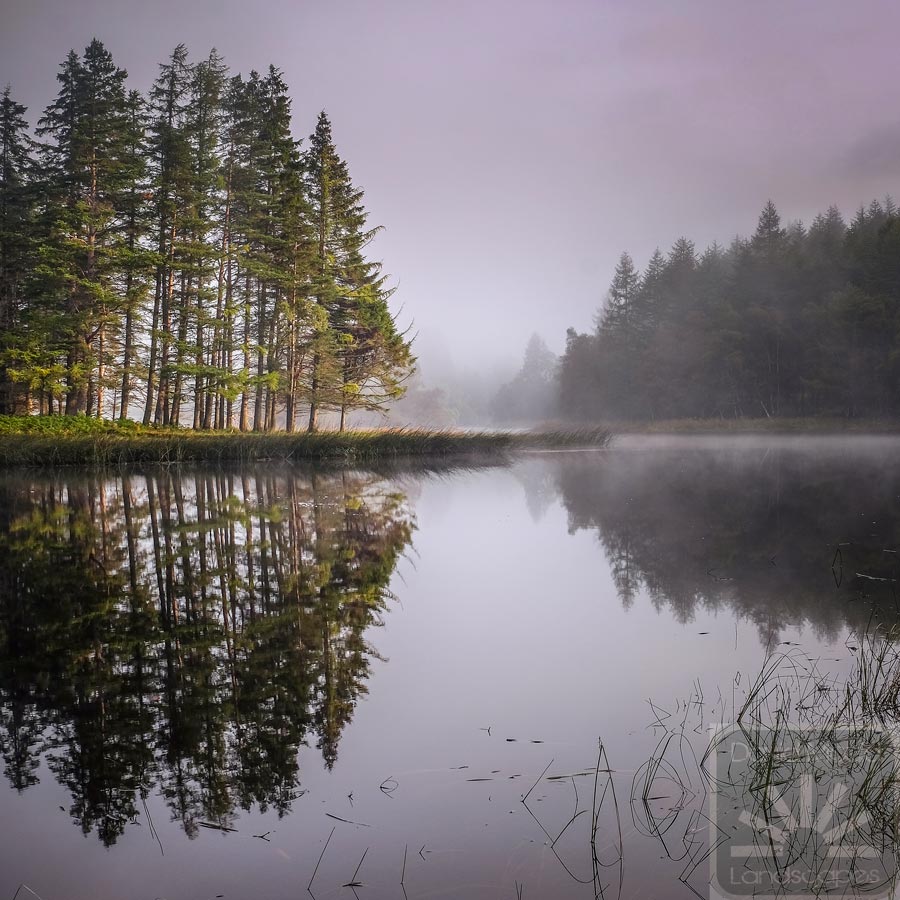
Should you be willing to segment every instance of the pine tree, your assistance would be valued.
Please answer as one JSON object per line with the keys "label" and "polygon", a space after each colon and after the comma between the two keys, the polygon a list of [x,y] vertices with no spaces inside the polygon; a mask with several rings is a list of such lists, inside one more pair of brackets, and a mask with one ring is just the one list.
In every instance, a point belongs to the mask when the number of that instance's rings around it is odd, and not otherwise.
{"label": "pine tree", "polygon": [[609,290],[604,311],[597,323],[598,330],[619,331],[628,331],[633,327],[635,301],[639,284],[639,276],[631,257],[627,252],[623,252],[617,265],[612,283]]}
{"label": "pine tree", "polygon": [[555,393],[558,360],[540,336],[534,333],[527,343],[521,368],[514,378],[499,389],[491,404],[493,417],[499,422],[508,423],[537,422],[551,414]]}
{"label": "pine tree", "polygon": [[33,178],[32,142],[27,133],[26,108],[12,99],[8,85],[0,96],[0,413],[12,413],[22,408],[22,390],[11,378],[10,365],[15,365],[17,345],[21,343],[20,328],[33,252],[31,233],[33,227],[34,201],[31,182]]}
{"label": "pine tree", "polygon": [[783,247],[786,232],[781,226],[780,216],[773,202],[769,199],[760,214],[756,231],[752,240],[752,245],[755,250],[765,256],[772,257],[779,253]]}
{"label": "pine tree", "polygon": [[124,312],[119,409],[119,418],[128,419],[138,361],[138,335],[141,324],[141,312],[153,266],[152,254],[146,249],[145,240],[149,231],[149,186],[147,182],[146,141],[146,112],[144,100],[137,91],[129,91],[126,104],[127,117],[123,161],[124,187],[118,204],[121,210],[124,251],[122,255]]}
{"label": "pine tree", "polygon": [[662,306],[663,284],[663,277],[666,265],[666,260],[660,249],[656,248],[651,256],[646,268],[641,276],[634,300],[634,316],[636,329],[644,341],[648,340],[657,326]]}
{"label": "pine tree", "polygon": [[[290,101],[282,74],[271,66],[264,78],[253,72],[246,86],[250,129],[251,149],[245,205],[247,253],[243,262],[255,284],[255,303],[248,302],[246,321],[249,325],[251,313],[255,319],[253,334],[255,373],[251,378],[253,387],[253,430],[265,430],[275,427],[276,409],[284,374],[282,370],[284,344],[291,344],[292,334],[284,326],[285,317],[289,312],[296,330],[304,317],[299,298],[307,278],[304,253],[308,254],[309,243],[297,145],[291,134]],[[249,395],[245,395],[245,428],[249,423]]]}
{"label": "pine tree", "polygon": [[226,80],[226,68],[217,51],[213,50],[206,59],[192,67],[190,74],[190,95],[185,111],[184,132],[189,154],[189,174],[182,200],[181,228],[184,238],[179,253],[179,282],[177,298],[173,305],[173,317],[178,322],[169,420],[177,424],[181,421],[188,381],[193,377],[193,426],[198,429],[202,425],[207,379],[212,373],[205,358],[206,334],[212,323],[211,307],[217,292],[213,280],[218,268],[219,246],[212,239],[218,226],[221,201],[219,194],[220,166],[218,152],[222,134],[223,117],[222,98]]}
{"label": "pine tree", "polygon": [[311,358],[309,431],[317,430],[319,409],[331,407],[341,410],[341,429],[346,425],[346,413],[351,408],[381,409],[386,401],[402,396],[402,384],[414,362],[409,343],[399,331],[386,303],[389,297],[379,263],[367,261],[362,253],[379,229],[366,227],[367,214],[362,204],[363,192],[352,184],[346,163],[338,156],[332,138],[330,121],[322,112],[305,155],[305,171],[316,250],[312,290],[318,313]]}
{"label": "pine tree", "polygon": [[[242,244],[241,226],[246,217],[244,202],[247,182],[246,149],[248,138],[245,82],[239,74],[228,80],[223,93],[223,148],[220,166],[222,183],[221,233],[216,280],[216,301],[211,350],[212,389],[208,392],[202,427],[232,428],[234,424],[234,403],[238,397],[246,398],[246,379],[249,374],[249,364],[245,353],[245,366],[239,373],[235,372],[235,352],[241,348],[237,341],[236,325],[241,321],[238,287],[242,282],[238,249]],[[242,398],[242,409],[247,401]]]}
{"label": "pine tree", "polygon": [[119,263],[120,237],[116,232],[116,200],[123,186],[128,125],[124,70],[118,68],[101,42],[94,38],[80,59],[71,51],[58,76],[61,87],[57,100],[47,109],[39,124],[38,135],[51,137],[44,157],[49,176],[48,197],[49,232],[47,236],[49,287],[64,291],[65,328],[62,337],[66,353],[66,414],[90,413],[101,406],[104,356],[102,348],[107,329],[121,310],[121,298],[112,282]]}
{"label": "pine tree", "polygon": [[154,301],[152,312],[147,383],[143,423],[168,424],[170,416],[171,351],[173,342],[172,311],[177,270],[177,250],[180,240],[184,198],[191,180],[189,146],[185,128],[185,116],[190,84],[190,69],[186,47],[181,43],[175,49],[167,62],[160,65],[160,72],[150,92],[150,166],[154,199],[154,231],[156,255]]}

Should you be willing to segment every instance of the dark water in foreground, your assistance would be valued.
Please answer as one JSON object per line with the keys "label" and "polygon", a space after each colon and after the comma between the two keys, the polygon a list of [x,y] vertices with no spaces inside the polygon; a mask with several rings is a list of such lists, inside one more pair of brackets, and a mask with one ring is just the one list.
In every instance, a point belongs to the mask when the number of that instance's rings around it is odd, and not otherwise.
{"label": "dark water in foreground", "polygon": [[652,898],[710,896],[702,804],[653,795],[650,808],[632,803],[636,776],[673,721],[701,751],[707,724],[727,718],[735,700],[772,650],[789,648],[838,671],[847,664],[858,630],[888,627],[898,616],[893,580],[900,559],[900,443],[890,439],[806,443],[773,440],[625,445],[607,452],[533,454],[512,466],[458,471],[349,471],[261,466],[244,471],[176,470],[118,475],[14,473],[0,477],[0,898],[10,898],[24,881],[45,900],[88,898],[289,898],[313,896],[508,898],[620,896]]}

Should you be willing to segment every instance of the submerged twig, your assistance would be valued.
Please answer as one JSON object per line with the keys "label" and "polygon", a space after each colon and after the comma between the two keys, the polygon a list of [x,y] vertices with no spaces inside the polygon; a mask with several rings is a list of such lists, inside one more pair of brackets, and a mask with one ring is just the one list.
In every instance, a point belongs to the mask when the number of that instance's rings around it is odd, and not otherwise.
{"label": "submerged twig", "polygon": [[369,824],[352,821],[330,813],[325,813],[326,816],[335,820],[338,821],[360,827],[372,827]]}
{"label": "submerged twig", "polygon": [[379,788],[383,794],[389,797],[396,791],[400,784],[393,777],[389,777],[383,781]]}
{"label": "submerged twig", "polygon": [[368,846],[364,852],[351,879],[342,886],[354,888],[363,886],[363,883],[358,880],[358,873],[368,852]]}
{"label": "submerged twig", "polygon": [[542,772],[536,781],[522,799],[521,803],[525,803],[530,795],[540,782],[553,763],[555,759],[551,759],[551,760]]}
{"label": "submerged twig", "polygon": [[39,900],[43,900],[37,892],[36,892],[26,884],[23,881],[19,886],[13,896],[12,900],[16,900],[22,890],[26,890],[27,891]]}
{"label": "submerged twig", "polygon": [[322,851],[319,857],[307,887],[308,892],[312,895],[311,888],[313,882],[331,839],[337,827],[333,827],[326,841]]}

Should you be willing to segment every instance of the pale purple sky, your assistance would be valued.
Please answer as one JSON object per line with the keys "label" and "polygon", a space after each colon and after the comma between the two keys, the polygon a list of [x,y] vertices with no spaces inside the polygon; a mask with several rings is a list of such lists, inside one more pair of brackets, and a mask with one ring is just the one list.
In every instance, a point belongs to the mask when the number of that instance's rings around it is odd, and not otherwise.
{"label": "pale purple sky", "polygon": [[215,45],[235,72],[279,65],[292,89],[297,136],[308,135],[321,108],[330,114],[338,147],[366,195],[373,222],[386,226],[374,249],[400,284],[395,301],[416,324],[424,363],[448,354],[460,363],[519,358],[531,331],[540,331],[554,349],[561,350],[567,325],[588,329],[623,248],[642,264],[656,245],[665,249],[682,233],[702,245],[752,230],[760,207],[771,196],[786,219],[807,219],[834,201],[849,217],[860,202],[900,189],[900,78],[897,74],[900,3],[833,0],[610,2],[606,0],[257,0],[0,0],[0,77],[35,116],[56,93],[55,73],[66,52],[99,36],[141,90],[149,85],[161,60],[181,41],[199,58]]}

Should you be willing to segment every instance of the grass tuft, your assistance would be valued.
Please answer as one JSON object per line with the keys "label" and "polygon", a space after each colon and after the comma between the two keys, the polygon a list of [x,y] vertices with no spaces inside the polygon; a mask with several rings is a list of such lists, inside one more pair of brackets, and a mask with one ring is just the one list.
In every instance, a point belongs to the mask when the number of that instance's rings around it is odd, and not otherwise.
{"label": "grass tuft", "polygon": [[323,460],[357,462],[410,457],[465,457],[510,454],[521,451],[598,448],[606,447],[612,435],[600,427],[593,429],[525,432],[400,429],[362,430],[290,434],[283,432],[256,433],[200,431],[174,428],[146,428],[131,422],[121,423],[77,417],[22,417],[0,416],[0,467],[53,467],[75,465],[110,467],[142,463],[176,464],[184,462],[248,462],[264,460]]}

